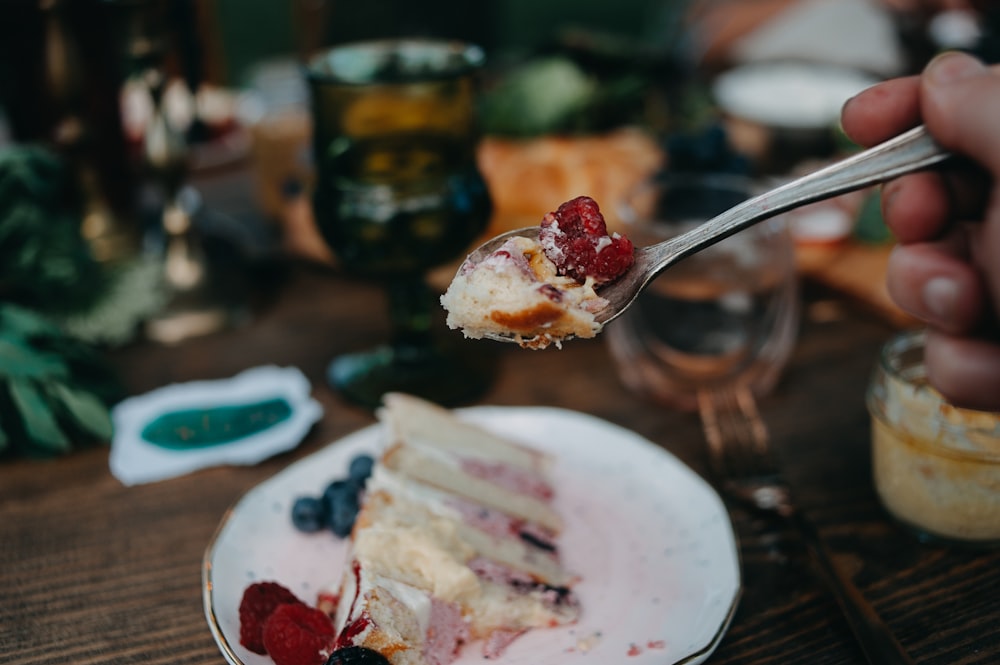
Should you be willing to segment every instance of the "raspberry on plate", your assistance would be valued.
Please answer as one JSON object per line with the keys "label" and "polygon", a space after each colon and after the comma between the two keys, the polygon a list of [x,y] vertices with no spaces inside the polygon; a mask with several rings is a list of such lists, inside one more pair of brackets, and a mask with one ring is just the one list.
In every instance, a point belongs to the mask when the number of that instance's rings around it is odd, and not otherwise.
{"label": "raspberry on plate", "polygon": [[240,628],[240,643],[252,652],[263,655],[267,654],[263,641],[263,628],[266,621],[278,606],[285,604],[304,604],[290,590],[275,582],[256,582],[245,589],[239,608]]}
{"label": "raspberry on plate", "polygon": [[325,612],[304,604],[286,604],[278,606],[264,624],[263,641],[267,653],[277,665],[324,665],[334,641],[334,627],[330,618]]}
{"label": "raspberry on plate", "polygon": [[607,283],[617,278],[631,266],[634,260],[634,246],[629,239],[617,233],[609,235],[605,220],[596,201],[586,196],[581,196],[564,203],[554,212],[549,213],[542,219],[539,240],[547,256],[556,266],[559,274],[569,276],[582,283],[589,277],[597,284]]}

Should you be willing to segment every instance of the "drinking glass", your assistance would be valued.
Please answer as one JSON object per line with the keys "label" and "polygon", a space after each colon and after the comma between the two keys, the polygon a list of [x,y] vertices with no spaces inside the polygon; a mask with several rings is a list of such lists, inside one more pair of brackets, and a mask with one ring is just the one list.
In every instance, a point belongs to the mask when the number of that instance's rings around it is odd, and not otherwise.
{"label": "drinking glass", "polygon": [[445,405],[466,401],[488,387],[491,377],[486,355],[463,356],[432,333],[436,301],[424,278],[428,269],[459,258],[487,226],[492,208],[486,184],[476,166],[476,89],[485,54],[478,46],[459,42],[415,39],[394,39],[345,44],[318,54],[308,62],[306,73],[310,90],[316,175],[313,204],[318,227],[345,273],[383,283],[388,294],[391,335],[389,342],[370,350],[335,357],[327,372],[331,384],[350,400],[375,407],[386,391],[409,391]]}
{"label": "drinking glass", "polygon": [[[751,227],[677,263],[656,279],[627,311],[607,327],[606,337],[621,379],[631,389],[659,403],[682,410],[699,410],[709,437],[719,435],[713,425],[721,420],[721,411],[739,408],[751,421],[747,425],[755,439],[765,434],[754,399],[772,390],[794,346],[798,327],[798,292],[792,241],[782,216]],[[640,186],[619,206],[626,233],[639,245],[655,243],[687,231],[757,193],[753,182],[743,177],[723,174],[665,174]]]}
{"label": "drinking glass", "polygon": [[158,206],[159,224],[149,230],[143,241],[151,257],[160,264],[159,286],[164,304],[144,320],[144,330],[148,339],[172,345],[188,338],[217,331],[243,321],[247,313],[242,303],[230,293],[232,280],[223,275],[224,270],[213,263],[196,223],[196,214],[202,206],[200,193],[189,183],[190,153],[186,129],[170,111],[166,99],[171,69],[171,33],[168,2],[161,0],[105,0],[109,9],[118,50],[128,79],[144,92],[150,105],[150,113],[142,129],[139,166],[146,183],[146,198]]}

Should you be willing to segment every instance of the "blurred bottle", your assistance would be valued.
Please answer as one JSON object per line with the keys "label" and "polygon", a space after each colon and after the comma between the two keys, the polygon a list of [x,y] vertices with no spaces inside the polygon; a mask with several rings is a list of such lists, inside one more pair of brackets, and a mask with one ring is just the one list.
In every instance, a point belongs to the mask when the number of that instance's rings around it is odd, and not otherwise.
{"label": "blurred bottle", "polygon": [[138,247],[134,222],[134,176],[128,160],[118,103],[122,74],[105,1],[96,0],[6,0],[0,8],[0,104],[5,110],[11,140],[15,143],[38,143],[51,147],[69,161],[77,174],[85,206],[82,232],[91,243],[96,258],[109,261],[124,257]]}
{"label": "blurred bottle", "polygon": [[274,60],[261,63],[250,71],[248,88],[241,98],[238,111],[241,122],[250,128],[252,139],[252,159],[257,186],[256,195],[262,210],[272,220],[282,219],[285,213],[285,192],[289,187],[310,188],[313,178],[313,166],[311,152],[312,123],[308,103],[308,90],[300,66],[292,60]]}

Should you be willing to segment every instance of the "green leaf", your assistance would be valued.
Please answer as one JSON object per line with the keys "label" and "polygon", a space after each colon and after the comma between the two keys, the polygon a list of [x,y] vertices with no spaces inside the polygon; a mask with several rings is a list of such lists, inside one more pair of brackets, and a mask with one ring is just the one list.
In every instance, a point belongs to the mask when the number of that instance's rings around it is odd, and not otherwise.
{"label": "green leaf", "polygon": [[40,447],[59,452],[68,452],[71,447],[71,443],[59,426],[53,414],[40,393],[33,384],[27,381],[14,381],[9,384],[11,396],[24,422],[24,427],[29,439]]}
{"label": "green leaf", "polygon": [[[106,288],[105,267],[94,258],[90,245],[80,233],[81,192],[69,162],[57,154],[39,147],[22,146],[0,152],[0,282],[3,286],[2,299],[9,302],[30,303],[32,308],[51,314],[68,314],[89,310]],[[0,320],[0,328],[8,324]]]}
{"label": "green leaf", "polygon": [[6,451],[9,445],[9,440],[7,435],[3,428],[3,424],[0,420],[0,454]]}
{"label": "green leaf", "polygon": [[19,339],[26,339],[38,336],[56,337],[62,334],[59,328],[47,319],[27,309],[13,305],[1,305],[0,310],[0,328],[6,331],[4,337],[13,337]]}
{"label": "green leaf", "polygon": [[597,90],[596,83],[572,60],[557,55],[529,62],[508,73],[495,89],[483,96],[481,122],[486,133],[513,136],[527,136],[538,135],[563,129],[567,119],[573,117],[593,101]]}
{"label": "green leaf", "polygon": [[113,433],[113,427],[108,410],[102,402],[93,394],[84,390],[74,388],[62,383],[55,383],[48,386],[48,393],[59,402],[81,429],[103,441],[110,441]]}
{"label": "green leaf", "polygon": [[59,357],[47,354],[43,354],[15,344],[0,337],[0,377],[8,377],[18,379],[66,378],[69,374],[68,369]]}

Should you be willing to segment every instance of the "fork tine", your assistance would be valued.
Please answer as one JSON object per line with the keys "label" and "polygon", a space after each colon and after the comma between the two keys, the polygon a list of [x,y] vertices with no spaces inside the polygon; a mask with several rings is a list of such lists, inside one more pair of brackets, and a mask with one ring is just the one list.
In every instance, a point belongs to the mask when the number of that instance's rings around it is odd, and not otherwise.
{"label": "fork tine", "polygon": [[711,462],[717,474],[725,478],[734,480],[770,474],[775,471],[770,459],[767,428],[759,413],[753,396],[748,387],[740,386],[733,389],[729,389],[699,392],[698,401]]}
{"label": "fork tine", "polygon": [[698,394],[699,408],[708,445],[711,465],[728,496],[760,511],[783,518],[800,533],[814,562],[818,565],[842,609],[869,662],[873,665],[913,665],[912,660],[882,620],[836,563],[818,532],[795,507],[788,485],[781,479],[777,465],[770,451],[768,432],[750,391],[745,385],[731,390],[703,391]]}
{"label": "fork tine", "polygon": [[699,391],[697,395],[698,407],[709,452],[710,463],[717,474],[727,478],[727,457],[724,445],[725,437],[721,429],[718,417],[713,394],[707,391]]}
{"label": "fork tine", "polygon": [[742,423],[746,433],[751,439],[750,443],[760,459],[765,459],[769,454],[769,435],[765,424],[758,410],[756,402],[750,389],[746,386],[742,386],[736,392],[735,396],[740,407],[740,411],[744,416]]}

